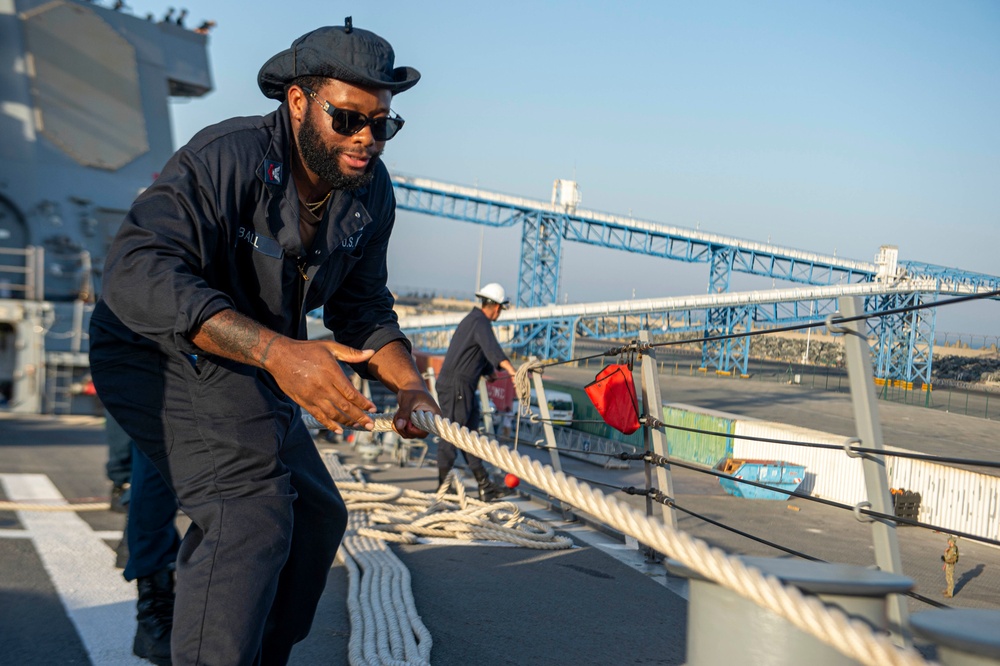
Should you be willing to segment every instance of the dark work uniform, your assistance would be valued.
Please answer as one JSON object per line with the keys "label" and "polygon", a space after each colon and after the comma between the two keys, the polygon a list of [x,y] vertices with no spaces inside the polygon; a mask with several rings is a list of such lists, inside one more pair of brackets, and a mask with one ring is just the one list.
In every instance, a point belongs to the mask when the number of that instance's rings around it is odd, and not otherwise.
{"label": "dark work uniform", "polygon": [[[481,376],[490,375],[507,358],[494,335],[490,321],[480,308],[475,308],[460,323],[453,336],[440,371],[440,377],[436,386],[442,415],[452,421],[473,430],[478,430],[481,411],[474,394]],[[437,461],[440,472],[451,471],[456,459],[456,449],[454,445],[442,439],[438,445]],[[483,463],[479,458],[462,451],[467,463],[474,472],[483,469]]]}
{"label": "dark work uniform", "polygon": [[116,486],[130,483],[132,467],[132,450],[133,442],[126,432],[114,421],[113,417],[106,415],[106,436],[108,447],[108,460],[106,466],[107,478]]}
{"label": "dark work uniform", "polygon": [[138,578],[151,576],[174,565],[180,542],[175,523],[177,504],[175,497],[157,470],[109,412],[106,416],[106,430],[109,448],[108,475],[110,480],[117,485],[130,482],[129,496],[135,499],[128,502],[125,535],[128,557],[123,574],[126,580],[133,581]]}
{"label": "dark work uniform", "polygon": [[391,341],[402,340],[386,284],[386,254],[396,206],[387,170],[378,162],[371,186],[354,192],[335,191],[309,250],[302,247],[299,231],[299,201],[291,176],[292,135],[286,105],[266,116],[233,119],[205,129],[172,157],[154,184],[135,201],[108,253],[103,299],[96,305],[91,324],[91,371],[102,402],[166,479],[192,523],[178,554],[172,653],[174,664],[285,664],[293,644],[306,636],[347,522],[345,506],[301,419],[301,411],[262,369],[202,353],[189,339],[200,323],[230,308],[287,337],[306,339],[305,313],[323,306],[325,322],[339,343],[375,351]]}

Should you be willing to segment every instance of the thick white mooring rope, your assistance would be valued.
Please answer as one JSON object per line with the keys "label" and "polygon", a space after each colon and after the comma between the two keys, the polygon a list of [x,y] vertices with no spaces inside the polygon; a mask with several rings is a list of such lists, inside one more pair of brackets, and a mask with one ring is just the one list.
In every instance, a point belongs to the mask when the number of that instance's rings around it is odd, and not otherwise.
{"label": "thick white mooring rope", "polygon": [[22,511],[45,512],[67,512],[106,511],[110,510],[110,502],[75,503],[47,504],[35,502],[31,503],[4,501],[0,501],[0,511]]}
{"label": "thick white mooring rope", "polygon": [[[431,635],[418,614],[411,586],[409,570],[388,547],[384,540],[364,536],[359,533],[369,526],[368,511],[350,510],[348,528],[337,556],[348,571],[348,596],[347,601],[351,632],[348,649],[351,666],[429,666],[432,643]],[[327,467],[340,488],[352,485],[351,476],[333,452],[328,452],[323,456]]]}
{"label": "thick white mooring rope", "polygon": [[[572,547],[572,539],[555,534],[550,526],[522,515],[516,505],[510,502],[486,503],[467,496],[460,474],[453,469],[447,482],[434,494],[405,489],[396,486],[354,480],[349,470],[341,464],[335,452],[327,451],[323,456],[349,511],[349,523],[338,557],[348,571],[348,608],[351,630],[348,652],[351,666],[385,665],[398,666],[422,666],[429,663],[432,639],[417,612],[407,568],[387,546],[386,542],[415,543],[422,537],[499,541],[536,549],[564,549]],[[378,432],[393,421],[391,415],[374,415]]]}
{"label": "thick white mooring rope", "polygon": [[870,666],[926,666],[927,662],[915,649],[896,647],[887,636],[877,634],[863,621],[852,619],[838,609],[824,605],[819,599],[802,594],[797,588],[783,585],[777,578],[767,575],[701,540],[669,527],[664,523],[565,475],[515,452],[444,418],[427,412],[415,412],[411,418],[416,425],[544,490],[548,494],[599,517],[607,524],[670,557],[718,584],[779,615],[798,628],[835,648],[847,656]]}
{"label": "thick white mooring rope", "polygon": [[[930,664],[915,649],[895,646],[887,636],[875,634],[869,625],[788,586],[699,539],[678,531],[591,487],[452,422],[428,412],[414,412],[414,424],[544,490],[548,494],[601,518],[604,522],[735,593],[778,614],[793,625],[859,662],[873,666],[926,666]],[[338,555],[349,572],[348,607],[352,629],[348,653],[352,666],[383,664],[395,666],[422,666],[430,663],[431,635],[421,621],[411,592],[409,571],[386,546],[388,540],[412,543],[418,533],[436,536],[445,533],[453,538],[509,540],[504,530],[489,526],[476,531],[465,516],[444,528],[427,508],[417,521],[394,516],[402,504],[414,501],[413,491],[398,490],[398,501],[386,507],[387,487],[376,484],[355,484],[334,454],[325,456],[329,470],[344,493],[361,492],[352,508],[348,531]],[[107,510],[107,503],[53,505],[0,502],[0,510],[68,511]],[[528,547],[545,548],[548,527],[531,521],[520,536]],[[513,503],[495,503],[482,513],[505,522],[517,516],[504,514]],[[373,414],[374,432],[393,431],[392,415]],[[370,525],[367,507],[372,502],[384,510],[378,527]],[[443,497],[444,501],[464,500],[460,482],[457,494]],[[525,373],[517,382],[519,395],[527,385]],[[323,427],[313,418],[304,414],[308,427]]]}

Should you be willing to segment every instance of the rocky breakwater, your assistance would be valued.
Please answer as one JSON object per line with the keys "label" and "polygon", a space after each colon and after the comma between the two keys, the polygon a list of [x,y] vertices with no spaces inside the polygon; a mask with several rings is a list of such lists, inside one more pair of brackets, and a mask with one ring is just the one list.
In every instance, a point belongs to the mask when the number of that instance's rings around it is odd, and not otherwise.
{"label": "rocky breakwater", "polygon": [[814,336],[807,340],[805,336],[795,335],[795,336],[766,335],[752,337],[750,352],[751,358],[839,368],[845,366],[844,348],[841,342],[828,336]]}
{"label": "rocky breakwater", "polygon": [[939,352],[935,356],[932,374],[936,381],[942,380],[963,383],[973,383],[991,385],[990,388],[1000,388],[1000,358],[996,354],[979,356],[967,356],[947,355],[947,348]]}
{"label": "rocky breakwater", "polygon": [[[754,336],[751,341],[750,355],[752,359],[825,367],[844,368],[846,364],[843,344],[840,338],[820,333],[814,333],[810,336],[799,333],[784,333],[780,334]],[[953,346],[935,346],[932,374],[934,383],[957,385],[976,384],[975,388],[1000,390],[1000,352],[995,348],[975,349]],[[662,337],[676,339],[698,339],[696,333]],[[700,352],[700,344],[696,341],[682,347]]]}

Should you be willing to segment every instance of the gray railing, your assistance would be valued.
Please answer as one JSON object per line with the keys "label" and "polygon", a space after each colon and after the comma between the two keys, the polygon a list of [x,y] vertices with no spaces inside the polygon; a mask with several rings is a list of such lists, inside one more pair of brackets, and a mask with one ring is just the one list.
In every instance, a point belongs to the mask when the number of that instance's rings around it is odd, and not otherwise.
{"label": "gray railing", "polygon": [[28,300],[42,300],[44,292],[44,250],[39,247],[29,246],[21,249],[9,248],[0,248],[0,298],[14,298]]}

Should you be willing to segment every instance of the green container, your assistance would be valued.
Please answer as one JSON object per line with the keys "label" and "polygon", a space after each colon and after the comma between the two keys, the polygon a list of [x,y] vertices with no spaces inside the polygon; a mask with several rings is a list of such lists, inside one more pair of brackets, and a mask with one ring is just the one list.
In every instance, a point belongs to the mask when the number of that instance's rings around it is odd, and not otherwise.
{"label": "green container", "polygon": [[[626,435],[604,423],[601,415],[594,406],[586,392],[581,388],[555,383],[546,383],[546,389],[561,391],[568,393],[573,397],[574,405],[574,423],[572,427],[577,430],[636,447],[640,451],[644,448],[643,432],[641,428],[630,435]],[[594,423],[582,423],[578,421],[597,421]]]}
{"label": "green container", "polygon": [[733,450],[732,437],[735,422],[730,418],[693,411],[679,407],[663,406],[663,420],[665,424],[722,434],[722,436],[691,432],[669,428],[665,429],[669,454],[672,458],[713,468],[723,459],[732,457]]}
{"label": "green container", "polygon": [[[723,459],[733,457],[732,434],[735,421],[725,417],[698,412],[679,407],[663,406],[663,420],[666,424],[718,433],[725,436],[710,435],[666,428],[665,432],[670,456],[679,460],[712,468]],[[644,450],[643,429],[627,435],[607,425],[582,388],[556,383],[546,383],[548,389],[566,392],[574,398],[574,429],[632,446],[639,450]],[[598,421],[592,424],[580,421]]]}

